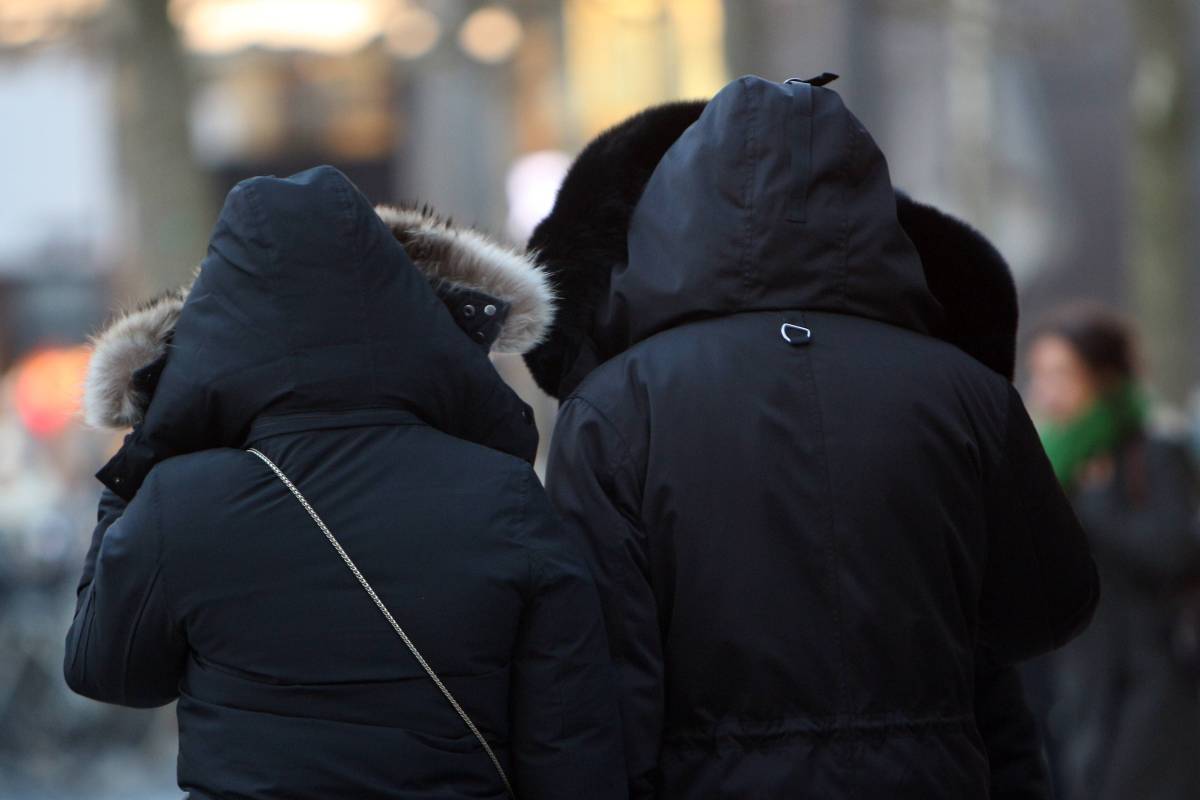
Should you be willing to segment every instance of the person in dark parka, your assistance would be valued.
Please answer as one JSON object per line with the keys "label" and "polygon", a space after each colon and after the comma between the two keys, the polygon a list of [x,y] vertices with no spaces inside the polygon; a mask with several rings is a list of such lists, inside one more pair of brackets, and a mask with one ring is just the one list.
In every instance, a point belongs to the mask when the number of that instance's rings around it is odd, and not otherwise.
{"label": "person in dark parka", "polygon": [[179,699],[179,782],[190,798],[501,798],[506,787],[481,747],[405,647],[304,510],[247,446],[262,450],[298,485],[490,743],[521,799],[625,797],[614,681],[595,587],[579,551],[570,547],[530,465],[538,442],[530,411],[502,381],[486,355],[490,346],[518,352],[540,340],[553,311],[545,276],[526,258],[415,211],[371,207],[344,175],[325,166],[286,179],[252,178],[231,191],[194,284],[116,321],[96,342],[85,398],[89,416],[98,424],[135,426],[122,449],[99,475],[107,485],[67,644],[65,675],[74,691],[102,701],[146,708]]}
{"label": "person in dark parka", "polygon": [[[552,275],[562,303],[555,330],[525,358],[543,389],[563,399],[547,469],[550,497],[585,546],[600,587],[610,645],[620,673],[626,766],[634,797],[984,798],[993,789],[988,758],[1023,758],[1035,734],[1011,663],[1061,645],[1087,625],[1098,598],[1098,580],[1085,539],[1051,471],[1019,397],[1009,382],[1016,314],[1014,297],[1010,330],[981,330],[971,308],[986,308],[994,284],[1011,293],[1008,273],[957,283],[950,263],[935,278],[901,225],[884,157],[835,92],[802,82],[779,84],[748,76],[729,85],[708,104],[667,106],[629,124],[648,129],[631,153],[626,129],[601,137],[578,159],[529,247]],[[1000,781],[1042,781],[1045,768],[1027,763]],[[924,235],[930,256],[955,247],[953,236]],[[909,208],[915,225],[937,218],[929,209]],[[1017,701],[1013,720],[996,697]]]}

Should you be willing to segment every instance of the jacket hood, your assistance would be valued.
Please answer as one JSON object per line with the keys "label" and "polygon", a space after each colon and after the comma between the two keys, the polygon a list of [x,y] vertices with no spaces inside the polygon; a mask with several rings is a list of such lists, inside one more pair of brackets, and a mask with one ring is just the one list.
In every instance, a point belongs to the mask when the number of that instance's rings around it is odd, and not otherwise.
{"label": "jacket hood", "polygon": [[[111,427],[136,426],[121,452],[100,474],[122,496],[131,496],[154,463],[175,454],[244,443],[252,423],[260,417],[362,409],[397,409],[410,412],[447,433],[530,459],[537,447],[528,409],[502,380],[486,355],[490,344],[519,351],[538,342],[552,320],[552,295],[543,274],[527,259],[422,212],[384,208],[376,211],[346,177],[332,167],[319,167],[286,179],[263,177],[243,181],[230,192],[215,227],[206,256],[191,287],[168,294],[118,319],[97,337],[85,388],[85,413],[91,423]],[[419,257],[418,265],[406,252],[406,245]]]}
{"label": "jacket hood", "polygon": [[835,92],[803,82],[779,84],[748,76],[728,86],[711,101],[675,103],[646,110],[598,137],[581,153],[561,186],[554,208],[532,235],[528,248],[549,273],[559,298],[559,317],[547,340],[524,356],[539,386],[555,397],[565,397],[598,364],[653,333],[694,319],[749,310],[800,308],[860,315],[932,334],[952,342],[998,372],[1011,377],[1015,351],[1016,293],[1009,269],[992,245],[966,224],[893,191],[884,156]]}
{"label": "jacket hood", "polygon": [[780,84],[749,76],[730,84],[708,103],[700,117],[668,149],[651,176],[630,220],[627,262],[614,268],[608,296],[596,314],[596,341],[601,353],[612,355],[657,332],[689,320],[753,310],[805,308],[856,314],[926,332],[937,322],[938,306],[926,287],[919,256],[897,221],[894,196],[884,156],[835,92],[800,81]]}

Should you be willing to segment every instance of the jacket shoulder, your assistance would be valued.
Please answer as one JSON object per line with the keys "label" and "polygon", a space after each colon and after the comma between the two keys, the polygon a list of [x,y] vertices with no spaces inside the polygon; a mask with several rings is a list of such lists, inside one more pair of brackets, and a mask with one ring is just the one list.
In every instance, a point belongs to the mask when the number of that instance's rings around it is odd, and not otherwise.
{"label": "jacket shoulder", "polygon": [[491,518],[508,520],[496,528],[497,533],[519,548],[533,553],[558,547],[558,518],[550,506],[541,480],[532,465],[518,457],[478,444],[457,438],[430,428],[431,444],[445,452],[454,466],[456,478],[472,487],[474,501],[487,511]]}
{"label": "jacket shoulder", "polygon": [[531,470],[529,463],[519,457],[488,446],[460,438],[431,427],[421,429],[423,433],[430,438],[431,446],[444,450],[467,470],[489,473],[520,473]]}
{"label": "jacket shoulder", "polygon": [[970,422],[978,442],[993,459],[1002,459],[1011,445],[1010,434],[1015,420],[1027,416],[1022,398],[1009,379],[978,360],[955,345],[937,338],[913,333],[925,340],[928,357],[919,359],[917,368],[926,371],[924,383],[932,391],[950,391],[957,398],[960,410]]}
{"label": "jacket shoulder", "polygon": [[540,489],[541,483],[532,465],[521,458],[481,444],[458,438],[433,428],[423,428],[420,435],[425,440],[420,449],[414,448],[411,454],[421,462],[424,478],[436,483],[450,481],[460,486],[469,487],[475,502],[495,511],[516,509],[527,499],[529,481]]}
{"label": "jacket shoulder", "polygon": [[[532,465],[521,458],[487,446],[459,438],[433,428],[421,428],[421,435],[425,440],[420,449],[414,448],[411,452],[420,459],[420,453],[437,454],[435,461],[440,465],[435,470],[430,463],[425,463],[425,475],[437,480],[452,475],[454,480],[471,487],[477,501],[493,509],[516,509],[528,504],[531,492],[541,491],[541,482]],[[518,510],[516,518],[520,519],[524,512]]]}
{"label": "jacket shoulder", "polygon": [[[210,486],[224,489],[235,484],[242,476],[251,477],[255,466],[261,463],[245,450],[233,448],[215,448],[174,456],[160,462],[153,467],[146,479],[155,481],[160,492],[170,495],[173,491],[182,490],[195,494]],[[220,480],[215,480],[215,476],[220,476]]]}
{"label": "jacket shoulder", "polygon": [[[644,427],[652,389],[645,377],[648,365],[642,356],[647,349],[642,342],[603,363],[591,372],[560,405],[560,421],[565,416],[562,412],[569,407],[589,418],[598,418],[604,426],[616,430],[624,439],[635,436],[638,430]],[[562,424],[556,424],[555,435],[560,433]]]}
{"label": "jacket shoulder", "polygon": [[936,336],[870,320],[854,318],[854,324],[881,328],[877,340],[896,358],[903,358],[912,374],[920,377],[924,392],[954,392],[969,412],[984,414],[1002,430],[1013,402],[1020,403],[1020,398],[1008,377],[1002,374],[954,344]]}
{"label": "jacket shoulder", "polygon": [[665,330],[638,342],[601,363],[588,373],[570,395],[562,400],[563,406],[573,401],[580,401],[602,412],[617,411],[620,405],[627,402],[653,382],[652,375],[667,364],[679,364],[679,345],[694,335],[694,329],[701,326],[719,326],[723,318],[715,318]]}

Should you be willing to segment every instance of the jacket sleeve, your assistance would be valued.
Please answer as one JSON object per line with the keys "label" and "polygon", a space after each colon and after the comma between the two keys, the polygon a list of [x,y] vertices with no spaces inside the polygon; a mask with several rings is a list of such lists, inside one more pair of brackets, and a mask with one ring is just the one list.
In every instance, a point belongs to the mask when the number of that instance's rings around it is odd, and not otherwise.
{"label": "jacket sleeve", "polygon": [[1195,473],[1185,446],[1174,443],[1151,441],[1144,448],[1145,486],[1146,495],[1142,503],[1131,502],[1110,487],[1081,491],[1076,498],[1076,508],[1097,554],[1118,563],[1150,584],[1160,586],[1193,573],[1200,555],[1200,538],[1197,530]]}
{"label": "jacket sleeve", "polygon": [[977,724],[986,749],[990,768],[991,800],[1049,800],[1052,796],[1049,770],[1038,725],[1027,703],[1019,672],[1012,664],[992,664],[982,659],[977,662],[975,700]]}
{"label": "jacket sleeve", "polygon": [[1016,390],[1008,386],[1007,414],[1001,451],[987,480],[988,550],[980,602],[980,637],[982,646],[1000,661],[1022,660],[1059,647],[1081,632],[1089,623],[1099,598],[1099,579],[1085,535],[1056,478],[1033,425]]}
{"label": "jacket sleeve", "polygon": [[512,714],[513,781],[517,795],[526,800],[550,800],[567,797],[577,800],[609,800],[626,797],[620,734],[620,720],[616,706],[616,686],[595,584],[578,549],[568,540],[535,475],[530,471],[525,478],[524,535],[530,549],[530,568],[534,589],[523,614],[514,659]]}
{"label": "jacket sleeve", "polygon": [[562,406],[556,427],[548,467],[549,497],[563,519],[569,534],[581,544],[598,586],[612,656],[617,669],[626,771],[632,798],[653,797],[664,714],[663,652],[657,605],[652,589],[646,538],[637,521],[640,490],[626,444],[610,421],[588,402],[576,396]]}
{"label": "jacket sleeve", "polygon": [[184,638],[168,609],[161,566],[161,537],[158,524],[158,500],[155,484],[150,479],[128,505],[108,489],[101,497],[98,520],[81,578],[75,615],[67,636],[64,668],[65,680],[73,691],[96,700],[135,707],[161,706],[175,699],[187,649]]}

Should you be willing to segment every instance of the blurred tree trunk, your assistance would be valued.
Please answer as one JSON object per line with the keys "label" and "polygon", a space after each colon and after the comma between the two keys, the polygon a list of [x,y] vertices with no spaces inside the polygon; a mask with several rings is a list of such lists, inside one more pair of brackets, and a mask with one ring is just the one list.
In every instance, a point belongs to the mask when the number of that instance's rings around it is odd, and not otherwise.
{"label": "blurred tree trunk", "polygon": [[1135,71],[1130,100],[1133,132],[1128,274],[1135,313],[1140,322],[1152,378],[1166,400],[1182,405],[1197,376],[1196,361],[1192,353],[1195,340],[1195,266],[1189,244],[1193,202],[1190,191],[1191,162],[1188,155],[1194,114],[1188,102],[1191,95],[1188,46],[1194,0],[1128,0],[1135,39]]}
{"label": "blurred tree trunk", "polygon": [[191,88],[182,46],[167,14],[168,0],[119,0],[112,5],[117,76],[117,106],[121,172],[134,217],[129,248],[132,265],[153,291],[175,287],[186,281],[204,255],[215,212],[209,182],[193,160],[188,121]]}
{"label": "blurred tree trunk", "polygon": [[945,11],[948,31],[946,79],[948,99],[948,111],[950,175],[956,204],[968,220],[987,229],[994,210],[992,179],[997,144],[994,140],[994,79],[995,69],[993,33],[997,18],[997,4],[990,0],[950,0]]}
{"label": "blurred tree trunk", "polygon": [[[764,73],[763,43],[764,33],[770,21],[770,15],[762,0],[723,0],[725,25],[724,31],[726,66],[730,76]],[[772,76],[775,80],[782,80],[789,76]]]}

